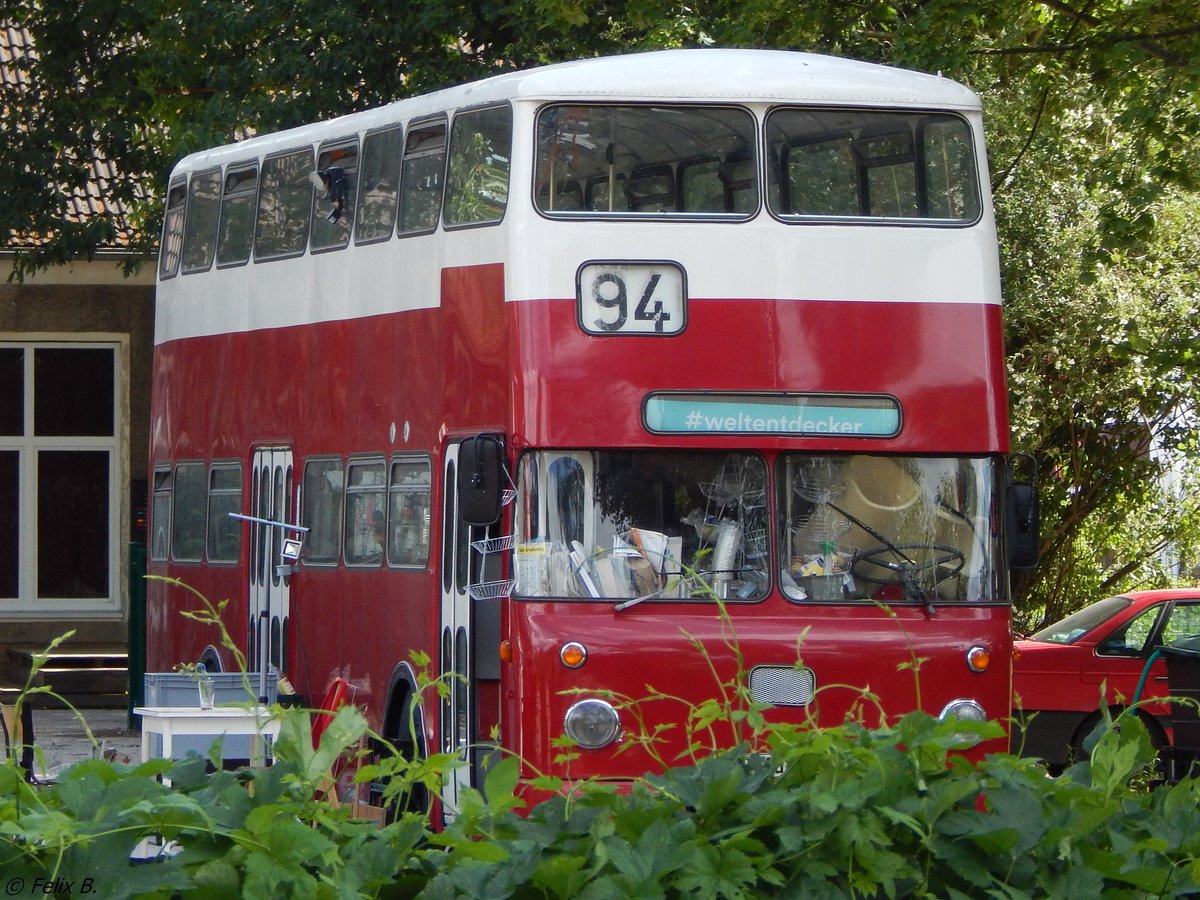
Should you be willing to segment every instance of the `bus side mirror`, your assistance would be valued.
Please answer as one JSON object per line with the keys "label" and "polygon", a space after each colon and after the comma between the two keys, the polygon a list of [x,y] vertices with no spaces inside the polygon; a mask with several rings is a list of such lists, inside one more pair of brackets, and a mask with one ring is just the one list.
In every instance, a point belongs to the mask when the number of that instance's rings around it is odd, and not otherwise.
{"label": "bus side mirror", "polygon": [[474,526],[485,526],[493,524],[499,520],[502,507],[502,493],[505,482],[503,444],[497,435],[482,434],[462,441],[459,451],[457,474],[458,509],[459,519],[466,524]]}
{"label": "bus side mirror", "polygon": [[1006,502],[1006,539],[1008,550],[1009,566],[1014,569],[1030,569],[1036,567],[1039,559],[1040,527],[1036,472],[1032,458],[1026,454],[1016,454],[1025,459],[1034,470],[1031,480],[1015,480],[1014,466],[1010,465]]}

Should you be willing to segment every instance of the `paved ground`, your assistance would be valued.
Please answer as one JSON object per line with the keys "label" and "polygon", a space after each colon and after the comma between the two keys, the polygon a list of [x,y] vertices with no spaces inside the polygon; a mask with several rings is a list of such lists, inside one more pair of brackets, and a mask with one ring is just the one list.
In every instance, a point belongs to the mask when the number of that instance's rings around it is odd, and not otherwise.
{"label": "paved ground", "polygon": [[[62,768],[84,759],[102,755],[116,762],[140,762],[141,738],[139,729],[128,729],[128,712],[123,709],[85,709],[80,711],[35,709],[33,713],[35,746],[41,751],[35,764],[35,771],[39,778],[53,778]],[[88,737],[81,716],[95,740],[95,745]]]}

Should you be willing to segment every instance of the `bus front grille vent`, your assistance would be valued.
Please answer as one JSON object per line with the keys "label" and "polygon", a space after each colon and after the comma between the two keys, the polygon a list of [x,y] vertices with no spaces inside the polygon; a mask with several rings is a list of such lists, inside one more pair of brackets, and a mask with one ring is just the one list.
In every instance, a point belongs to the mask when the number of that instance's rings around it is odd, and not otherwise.
{"label": "bus front grille vent", "polygon": [[811,702],[815,689],[815,675],[811,669],[798,667],[758,666],[751,670],[749,677],[749,685],[753,701],[778,706],[806,706]]}

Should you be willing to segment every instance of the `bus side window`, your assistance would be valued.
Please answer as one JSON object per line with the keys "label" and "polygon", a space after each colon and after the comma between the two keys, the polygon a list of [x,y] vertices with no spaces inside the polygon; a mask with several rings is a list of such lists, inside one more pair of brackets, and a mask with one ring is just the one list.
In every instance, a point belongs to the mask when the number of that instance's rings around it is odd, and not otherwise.
{"label": "bus side window", "polygon": [[320,181],[321,187],[314,192],[311,222],[310,248],[315,251],[320,250],[339,249],[347,246],[352,231],[357,189],[359,160],[357,142],[341,141],[335,145],[323,147],[318,153],[315,185]]}
{"label": "bus side window", "polygon": [[164,279],[177,275],[182,245],[187,193],[185,183],[181,180],[170,186],[164,221],[160,255],[159,276]]}
{"label": "bus side window", "polygon": [[428,233],[436,227],[441,210],[446,138],[446,124],[444,120],[410,128],[407,138],[402,166],[398,232],[402,235]]}
{"label": "bus side window", "polygon": [[217,267],[241,265],[249,260],[254,234],[254,211],[258,181],[258,170],[252,166],[247,168],[227,169],[224,181],[218,230],[217,257]]}
{"label": "bus side window", "polygon": [[310,459],[306,461],[303,472],[301,500],[301,523],[308,529],[303,546],[302,555],[305,565],[337,565],[340,553],[340,544],[344,478],[343,464],[339,457]]}
{"label": "bus side window", "polygon": [[155,468],[154,475],[151,515],[151,524],[152,534],[149,551],[150,559],[157,561],[169,560],[173,477],[170,467],[163,468]]}
{"label": "bus side window", "polygon": [[254,254],[256,261],[283,258],[303,254],[307,244],[313,192],[310,176],[313,164],[312,150],[306,148],[266,159],[263,164],[255,227]]}
{"label": "bus side window", "polygon": [[347,467],[345,520],[343,548],[346,564],[379,566],[383,561],[386,532],[385,464],[380,460],[352,460]]}
{"label": "bus side window", "polygon": [[210,562],[238,562],[241,552],[242,522],[231,517],[229,513],[242,513],[242,469],[238,462],[213,464],[209,475],[207,553]]}
{"label": "bus side window", "polygon": [[179,464],[175,467],[171,545],[173,559],[179,561],[198,562],[202,560],[205,547],[207,492],[205,467],[201,462]]}
{"label": "bus side window", "polygon": [[451,135],[446,197],[445,224],[449,226],[498,222],[503,217],[508,197],[512,131],[511,110],[505,106],[461,113],[455,116]]}
{"label": "bus side window", "polygon": [[356,224],[356,241],[362,244],[390,238],[395,226],[403,145],[401,128],[399,126],[368,134],[364,141],[359,173],[360,177],[358,218]]}
{"label": "bus side window", "polygon": [[424,566],[428,560],[430,540],[431,494],[431,465],[427,458],[395,459],[390,466],[387,555],[390,564],[401,566]]}
{"label": "bus side window", "polygon": [[187,218],[184,231],[182,269],[184,274],[207,271],[211,266],[215,256],[221,201],[221,173],[218,168],[210,171],[194,174],[189,185]]}

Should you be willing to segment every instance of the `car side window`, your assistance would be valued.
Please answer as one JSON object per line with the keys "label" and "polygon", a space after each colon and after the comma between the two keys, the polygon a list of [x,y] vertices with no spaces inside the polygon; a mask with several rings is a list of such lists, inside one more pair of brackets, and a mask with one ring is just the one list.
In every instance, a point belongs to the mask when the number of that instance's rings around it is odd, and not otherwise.
{"label": "car side window", "polygon": [[1136,657],[1142,654],[1150,637],[1154,630],[1155,623],[1161,610],[1161,606],[1153,606],[1143,611],[1103,641],[1097,648],[1097,654],[1103,656]]}
{"label": "car side window", "polygon": [[1163,630],[1162,643],[1169,644],[1188,636],[1200,635],[1200,604],[1177,604],[1173,608]]}

